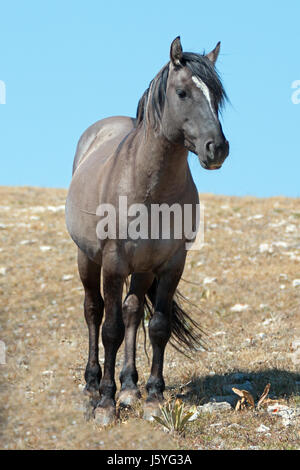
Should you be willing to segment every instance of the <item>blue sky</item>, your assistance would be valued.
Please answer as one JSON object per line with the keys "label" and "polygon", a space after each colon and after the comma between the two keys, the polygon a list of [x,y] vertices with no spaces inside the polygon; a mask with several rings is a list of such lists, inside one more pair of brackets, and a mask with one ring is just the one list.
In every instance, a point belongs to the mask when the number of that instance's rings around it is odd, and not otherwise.
{"label": "blue sky", "polygon": [[68,0],[0,2],[0,80],[6,84],[6,104],[0,104],[0,131],[1,185],[28,185],[54,187],[69,187],[72,163],[77,142],[82,132],[96,120],[114,115],[135,115],[138,100],[156,73],[169,59],[170,42],[180,34],[184,51],[202,52],[211,50],[220,39],[223,47],[217,65],[231,102],[224,111],[222,121],[224,131],[231,145],[231,153],[220,172],[207,172],[200,167],[196,156],[189,156],[194,179],[200,192],[234,195],[251,195],[266,197],[277,195],[300,197],[300,161],[299,142],[300,106],[292,103],[292,83],[300,79],[300,0],[275,1],[263,0],[250,2],[193,0],[136,1]]}

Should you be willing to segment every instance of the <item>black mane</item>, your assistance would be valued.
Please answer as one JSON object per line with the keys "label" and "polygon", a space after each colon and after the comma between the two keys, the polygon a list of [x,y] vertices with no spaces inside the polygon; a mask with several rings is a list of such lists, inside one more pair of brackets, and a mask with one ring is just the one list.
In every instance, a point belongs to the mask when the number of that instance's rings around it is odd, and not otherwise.
{"label": "black mane", "polygon": [[[160,71],[150,83],[149,87],[144,93],[139,101],[136,116],[136,127],[142,122],[146,125],[149,123],[155,130],[160,126],[165,100],[168,76],[170,63],[167,63]],[[227,99],[227,96],[218,73],[210,60],[204,55],[187,52],[183,53],[182,65],[187,67],[191,70],[192,74],[202,80],[207,86],[211,92],[215,100],[217,106],[221,108]]]}

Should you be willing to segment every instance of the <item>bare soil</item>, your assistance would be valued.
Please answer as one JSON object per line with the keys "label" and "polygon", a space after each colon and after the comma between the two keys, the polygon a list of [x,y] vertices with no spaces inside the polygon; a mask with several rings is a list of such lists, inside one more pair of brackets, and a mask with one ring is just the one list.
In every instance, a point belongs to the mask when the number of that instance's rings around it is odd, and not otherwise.
{"label": "bare soil", "polygon": [[[288,424],[277,414],[252,409],[217,411],[201,414],[195,421],[189,422],[183,435],[166,433],[158,423],[148,423],[141,419],[142,403],[131,410],[121,410],[118,422],[106,429],[98,427],[94,421],[85,419],[86,400],[82,393],[87,352],[87,330],[83,315],[83,290],[77,273],[76,248],[65,229],[64,210],[66,190],[23,187],[0,187],[0,284],[1,316],[0,339],[6,344],[5,364],[0,365],[1,396],[0,417],[0,448],[9,449],[300,449],[300,429],[299,416]],[[227,397],[226,385],[250,382],[255,400],[261,394],[266,384],[271,383],[270,396],[294,410],[300,407],[300,363],[295,341],[300,340],[300,288],[295,281],[300,279],[300,200],[281,197],[265,199],[205,195],[200,195],[205,207],[205,244],[200,252],[189,252],[180,291],[199,308],[187,306],[205,331],[206,349],[200,350],[189,360],[168,345],[166,353],[165,364],[166,397],[172,399],[180,395],[187,409],[210,402],[214,397]],[[149,367],[144,350],[143,330],[139,333],[137,363],[141,390],[144,398]],[[117,378],[122,364],[122,346],[117,357]],[[257,431],[262,424],[268,428],[262,432]],[[103,362],[103,347],[99,354]]]}

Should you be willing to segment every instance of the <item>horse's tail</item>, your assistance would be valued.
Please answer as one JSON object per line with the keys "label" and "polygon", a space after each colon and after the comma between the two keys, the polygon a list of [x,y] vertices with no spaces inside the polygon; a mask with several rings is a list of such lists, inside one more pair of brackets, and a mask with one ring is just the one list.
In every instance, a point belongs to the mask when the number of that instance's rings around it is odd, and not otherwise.
{"label": "horse's tail", "polygon": [[[190,351],[196,351],[202,348],[205,348],[205,342],[203,339],[204,331],[196,321],[189,316],[182,306],[180,300],[183,300],[192,306],[194,305],[177,290],[176,291],[172,303],[171,330],[171,335],[170,344],[178,351],[185,355]],[[152,318],[158,284],[157,278],[155,279],[145,297],[145,309],[149,317]]]}

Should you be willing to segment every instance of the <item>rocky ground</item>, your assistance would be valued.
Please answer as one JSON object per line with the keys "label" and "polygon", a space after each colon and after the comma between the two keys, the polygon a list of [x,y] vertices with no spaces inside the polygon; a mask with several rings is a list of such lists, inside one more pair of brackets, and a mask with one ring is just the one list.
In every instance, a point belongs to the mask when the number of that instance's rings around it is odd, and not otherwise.
{"label": "rocky ground", "polygon": [[[65,190],[52,189],[0,187],[0,288],[1,310],[0,344],[1,410],[0,447],[9,449],[300,449],[300,229],[300,199],[276,198],[264,199],[201,195],[205,208],[205,244],[200,252],[189,252],[180,291],[198,307],[191,310],[205,331],[206,349],[200,350],[189,360],[170,347],[167,348],[165,364],[166,396],[171,403],[179,396],[187,410],[194,413],[182,434],[165,432],[160,424],[141,420],[142,404],[131,410],[121,410],[118,422],[107,429],[100,428],[93,420],[87,421],[85,417],[86,402],[82,394],[84,369],[87,356],[87,331],[82,313],[83,292],[76,268],[76,248],[66,232],[64,217]],[[248,406],[239,410],[234,409],[239,398],[231,389],[249,390],[256,404],[267,383],[270,383],[269,402],[260,408]],[[137,363],[142,394],[149,374],[149,366],[144,351],[144,340],[142,329],[139,335]],[[121,371],[122,347],[118,355],[117,374]],[[103,360],[102,346],[99,352]]]}

